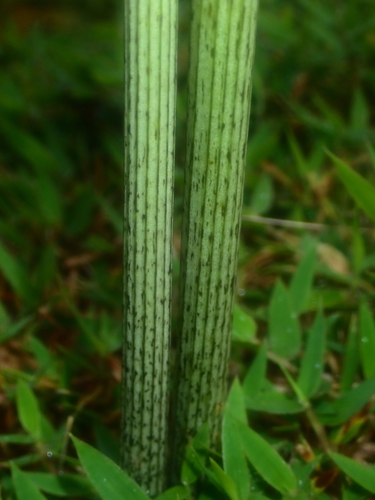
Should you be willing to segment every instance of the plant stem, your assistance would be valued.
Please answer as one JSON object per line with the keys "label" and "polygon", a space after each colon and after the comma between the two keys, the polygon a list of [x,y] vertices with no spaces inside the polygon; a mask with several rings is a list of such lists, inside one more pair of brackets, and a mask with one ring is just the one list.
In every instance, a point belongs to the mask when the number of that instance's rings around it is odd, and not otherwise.
{"label": "plant stem", "polygon": [[152,496],[164,489],[167,443],[168,375],[171,304],[171,257],[176,81],[177,7],[177,0],[125,0],[125,186],[124,229],[124,333],[122,401],[122,422],[121,455],[123,468]]}
{"label": "plant stem", "polygon": [[179,348],[176,423],[176,432],[173,439],[175,474],[179,473],[185,442],[206,422],[210,424],[212,443],[216,441],[220,426],[222,409],[226,393],[226,375],[232,324],[232,315],[242,203],[244,169],[250,111],[252,67],[257,4],[256,0],[192,0],[193,13],[189,78],[188,129],[181,273],[182,305],[182,331]]}

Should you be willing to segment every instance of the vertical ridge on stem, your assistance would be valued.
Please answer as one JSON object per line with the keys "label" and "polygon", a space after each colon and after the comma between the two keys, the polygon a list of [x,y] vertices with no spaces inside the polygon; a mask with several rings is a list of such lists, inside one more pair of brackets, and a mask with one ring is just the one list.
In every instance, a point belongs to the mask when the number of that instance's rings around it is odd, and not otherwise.
{"label": "vertical ridge on stem", "polygon": [[165,485],[167,442],[168,380],[171,304],[171,257],[176,83],[177,0],[125,0],[125,118],[124,122],[125,140],[124,213],[124,346],[123,351],[122,466],[151,496],[159,493]]}
{"label": "vertical ridge on stem", "polygon": [[179,371],[177,392],[176,435],[174,442],[175,467],[181,466],[181,455],[187,439],[196,433],[200,426],[207,421],[210,425],[212,442],[216,440],[221,419],[221,410],[226,392],[226,369],[229,355],[232,314],[242,202],[243,181],[251,98],[251,81],[257,0],[193,0],[193,13],[189,78],[188,129],[181,273],[182,318],[182,331],[178,355]]}

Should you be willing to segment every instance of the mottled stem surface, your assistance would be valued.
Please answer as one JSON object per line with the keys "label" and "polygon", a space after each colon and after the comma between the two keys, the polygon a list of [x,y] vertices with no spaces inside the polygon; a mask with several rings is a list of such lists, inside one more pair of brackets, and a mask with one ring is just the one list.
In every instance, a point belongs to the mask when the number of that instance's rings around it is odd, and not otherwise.
{"label": "mottled stem surface", "polygon": [[166,478],[168,389],[168,371],[170,336],[171,298],[171,253],[175,124],[177,0],[125,0],[125,170],[124,247],[124,320],[122,436],[122,466],[152,496],[163,490]]}
{"label": "mottled stem surface", "polygon": [[194,435],[203,423],[208,422],[211,430],[212,442],[216,441],[220,426],[222,409],[226,394],[226,376],[230,345],[232,315],[242,203],[244,168],[250,111],[252,67],[257,0],[192,0],[193,13],[189,78],[188,127],[187,160],[186,165],[181,279],[183,320],[178,359],[179,366],[176,419],[176,433],[173,442],[176,468],[180,467],[184,446],[189,436]]}

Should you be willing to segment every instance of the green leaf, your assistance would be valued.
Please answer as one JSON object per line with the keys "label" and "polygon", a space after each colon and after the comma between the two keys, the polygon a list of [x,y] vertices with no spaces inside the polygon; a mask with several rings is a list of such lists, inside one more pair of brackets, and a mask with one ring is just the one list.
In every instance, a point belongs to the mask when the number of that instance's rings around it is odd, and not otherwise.
{"label": "green leaf", "polygon": [[10,253],[5,247],[0,244],[0,271],[4,276],[10,284],[16,293],[24,300],[28,300],[32,294],[28,276],[24,268]]}
{"label": "green leaf", "polygon": [[169,489],[158,496],[157,496],[155,500],[189,500],[191,499],[191,495],[189,490],[184,486],[176,486]]}
{"label": "green leaf", "polygon": [[299,352],[301,345],[301,339],[300,328],[296,314],[293,310],[290,297],[288,291],[281,281],[278,279],[273,291],[269,308],[269,335],[271,347],[274,353],[282,357],[288,358],[292,358]]}
{"label": "green leaf", "polygon": [[208,448],[210,439],[209,432],[209,428],[207,424],[203,424],[196,435],[187,446],[186,451],[185,458],[183,462],[181,473],[181,482],[184,484],[191,484],[196,480],[204,469],[204,466],[208,452]]}
{"label": "green leaf", "polygon": [[235,305],[233,315],[233,319],[232,340],[240,342],[251,342],[254,338],[256,334],[256,324],[249,314],[239,307],[240,306]]}
{"label": "green leaf", "polygon": [[316,405],[315,410],[319,416],[319,420],[325,425],[334,426],[342,424],[352,417],[356,413],[361,410],[364,405],[369,401],[375,392],[375,376],[370,379],[366,380],[337,399],[335,401]]}
{"label": "green leaf", "polygon": [[0,443],[21,444],[23,444],[22,445],[35,443],[35,439],[33,436],[22,434],[9,434],[5,435],[0,435]]}
{"label": "green leaf", "polygon": [[96,449],[73,436],[72,439],[76,448],[79,459],[90,481],[97,491],[103,500],[123,500],[127,498],[134,500],[148,500],[149,498],[135,482],[129,477],[113,462],[108,458],[100,453]]}
{"label": "green leaf", "polygon": [[320,309],[316,317],[314,323],[308,336],[306,348],[302,361],[298,379],[298,384],[303,394],[308,398],[314,395],[318,389],[320,384],[323,371],[325,344],[325,336],[326,326],[324,317]]}
{"label": "green leaf", "polygon": [[46,497],[39,491],[37,487],[26,474],[21,471],[13,462],[11,466],[13,484],[16,494],[18,500],[46,500]]}
{"label": "green leaf", "polygon": [[22,426],[27,432],[38,439],[41,437],[41,415],[38,402],[33,392],[25,382],[18,378],[16,393],[17,413]]}
{"label": "green leaf", "polygon": [[234,482],[221,468],[215,461],[210,458],[210,463],[212,470],[216,477],[218,482],[227,495],[229,496],[230,500],[240,500],[237,491],[236,486]]}
{"label": "green leaf", "polygon": [[272,181],[270,175],[262,175],[256,184],[255,184],[251,199],[251,203],[249,209],[251,213],[257,215],[261,215],[267,212],[272,206],[274,199],[274,191]]}
{"label": "green leaf", "polygon": [[288,493],[292,493],[296,490],[297,484],[295,476],[291,469],[270,444],[254,431],[242,423],[238,422],[239,431],[242,439],[246,455],[253,466],[267,483],[283,494]]}
{"label": "green leaf", "polygon": [[356,203],[371,219],[375,221],[375,188],[361,176],[349,167],[350,166],[327,150],[327,153],[334,163],[337,169],[338,174],[345,187]]}
{"label": "green leaf", "polygon": [[369,126],[369,120],[370,116],[369,107],[367,103],[364,95],[360,88],[357,88],[354,93],[351,110],[350,125],[352,128],[361,130],[365,131]]}
{"label": "green leaf", "polygon": [[359,362],[358,337],[357,319],[354,315],[351,320],[349,328],[348,335],[345,346],[345,353],[341,375],[341,380],[340,387],[342,392],[349,390],[352,386],[354,382]]}
{"label": "green leaf", "polygon": [[87,495],[92,491],[92,487],[85,477],[72,474],[53,475],[46,473],[28,472],[30,473],[24,473],[35,485],[39,489],[47,493],[57,496],[69,497],[79,495]]}
{"label": "green leaf", "polygon": [[302,412],[304,409],[303,405],[295,400],[273,388],[261,391],[254,397],[245,397],[246,408],[253,410],[275,414],[293,414]]}
{"label": "green leaf", "polygon": [[248,371],[244,380],[243,387],[244,394],[249,398],[253,398],[257,396],[261,389],[264,383],[265,379],[267,363],[267,355],[266,346],[264,342],[260,347],[258,352],[249,370]]}
{"label": "green leaf", "polygon": [[309,170],[309,165],[305,158],[301,149],[293,134],[289,133],[288,136],[289,147],[293,156],[298,172],[301,178],[305,180]]}
{"label": "green leaf", "polygon": [[330,457],[342,471],[354,481],[367,490],[375,494],[375,470],[371,468],[365,466],[361,464],[354,460],[340,454],[331,452],[329,455]]}
{"label": "green leaf", "polygon": [[250,476],[248,467],[241,438],[236,424],[237,420],[247,425],[247,420],[246,411],[244,403],[244,396],[238,379],[234,380],[225,407],[223,419],[222,434],[222,447],[224,471],[233,481],[236,486],[239,498],[245,500],[248,498],[250,490]]}
{"label": "green leaf", "polygon": [[312,286],[316,262],[316,247],[315,242],[309,248],[304,257],[301,261],[296,271],[293,275],[290,285],[290,293],[295,312],[299,313],[303,311],[307,303]]}
{"label": "green leaf", "polygon": [[362,369],[366,379],[375,376],[375,365],[374,361],[375,345],[375,327],[373,317],[367,304],[361,304],[359,320],[360,340],[360,350]]}

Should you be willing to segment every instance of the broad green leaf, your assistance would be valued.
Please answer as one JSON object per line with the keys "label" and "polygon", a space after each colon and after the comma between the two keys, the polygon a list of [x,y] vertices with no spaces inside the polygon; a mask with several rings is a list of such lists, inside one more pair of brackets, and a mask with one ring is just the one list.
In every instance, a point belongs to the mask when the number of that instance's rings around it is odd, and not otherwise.
{"label": "broad green leaf", "polygon": [[191,495],[189,489],[184,486],[176,486],[169,489],[158,496],[157,496],[155,500],[189,500],[191,499]]}
{"label": "broad green leaf", "polygon": [[149,498],[135,482],[135,481],[125,474],[118,465],[92,447],[72,435],[72,439],[76,448],[79,459],[90,481],[103,500],[123,500],[127,498],[134,500],[147,500]]}
{"label": "broad green leaf", "polygon": [[37,488],[45,492],[56,496],[69,497],[79,495],[87,495],[92,491],[92,487],[86,478],[77,475],[71,474],[54,475],[46,473],[36,472],[27,472],[29,473],[24,473]]}
{"label": "broad green leaf", "polygon": [[344,423],[360,410],[371,398],[375,392],[375,377],[373,377],[364,381],[354,388],[344,394],[333,402],[323,403],[315,407],[315,411],[319,415],[319,419],[323,424],[331,426],[339,425]]}
{"label": "broad green leaf", "polygon": [[316,245],[312,243],[308,250],[298,266],[296,271],[293,275],[290,285],[290,294],[295,312],[299,313],[303,311],[307,303],[312,286],[316,262]]}
{"label": "broad green leaf", "polygon": [[243,385],[243,391],[247,398],[253,398],[257,396],[261,389],[264,383],[266,373],[267,361],[267,356],[266,345],[264,342],[260,347],[256,357],[253,361],[251,366],[246,375]]}
{"label": "broad green leaf", "polygon": [[306,398],[313,396],[319,388],[323,371],[325,344],[325,336],[326,326],[324,317],[320,309],[317,314],[313,325],[307,339],[307,343],[304,355],[302,361],[298,379],[298,385]]}
{"label": "broad green leaf", "polygon": [[359,362],[358,337],[358,332],[357,319],[354,315],[351,320],[348,333],[348,337],[345,346],[345,353],[342,370],[341,371],[341,380],[340,387],[342,392],[348,391],[352,386],[354,382]]}
{"label": "broad green leaf", "polygon": [[13,483],[17,498],[17,500],[46,500],[46,497],[41,493],[37,487],[25,473],[24,473],[13,463],[11,467]]}
{"label": "broad green leaf", "polygon": [[297,484],[296,479],[291,469],[271,445],[258,434],[247,426],[239,422],[237,422],[242,440],[246,455],[253,466],[266,482],[281,493],[292,493],[296,490]]}
{"label": "broad green leaf", "polygon": [[191,484],[196,480],[204,469],[204,465],[206,460],[210,438],[208,425],[204,423],[186,448],[185,458],[182,465],[181,476],[181,482],[184,484]]}
{"label": "broad green leaf", "polygon": [[16,391],[16,399],[18,416],[23,428],[30,434],[38,439],[41,437],[41,414],[38,402],[33,392],[25,382],[20,379],[18,380]]}
{"label": "broad green leaf", "polygon": [[304,408],[302,404],[284,394],[274,390],[269,390],[261,391],[254,397],[249,398],[245,396],[245,400],[246,408],[253,410],[275,414],[293,414],[303,412]]}
{"label": "broad green leaf", "polygon": [[246,411],[244,403],[244,396],[238,380],[236,378],[232,385],[225,407],[223,419],[222,434],[222,449],[224,470],[228,476],[232,479],[237,489],[238,495],[241,500],[247,500],[250,490],[250,475],[241,439],[236,422],[238,420],[247,425],[247,420]]}
{"label": "broad green leaf", "polygon": [[290,358],[294,357],[299,352],[301,345],[301,337],[300,328],[296,314],[293,310],[290,297],[288,291],[280,280],[277,282],[273,291],[269,308],[269,335],[271,347],[273,352],[281,357]]}
{"label": "broad green leaf", "polygon": [[375,376],[375,365],[374,361],[375,345],[375,327],[373,317],[367,304],[361,304],[359,320],[360,340],[360,350],[362,369],[366,379]]}
{"label": "broad green leaf", "polygon": [[375,221],[375,188],[360,175],[349,167],[350,166],[327,150],[327,153],[334,163],[337,169],[338,174],[345,187],[356,203],[371,219]]}
{"label": "broad green leaf", "polygon": [[238,495],[236,486],[234,482],[221,468],[215,461],[210,458],[210,462],[211,468],[217,479],[217,480],[222,488],[226,493],[229,496],[230,500],[240,500]]}
{"label": "broad green leaf", "polygon": [[242,342],[250,342],[254,339],[256,332],[256,324],[255,322],[248,313],[238,306],[234,306],[233,319],[232,340]]}
{"label": "broad green leaf", "polygon": [[332,452],[328,454],[330,457],[342,471],[354,481],[364,488],[371,492],[375,494],[375,470],[372,468],[366,467],[358,462],[345,456]]}

